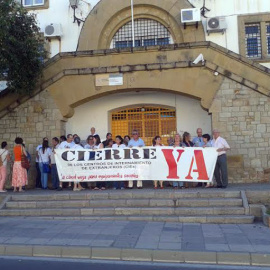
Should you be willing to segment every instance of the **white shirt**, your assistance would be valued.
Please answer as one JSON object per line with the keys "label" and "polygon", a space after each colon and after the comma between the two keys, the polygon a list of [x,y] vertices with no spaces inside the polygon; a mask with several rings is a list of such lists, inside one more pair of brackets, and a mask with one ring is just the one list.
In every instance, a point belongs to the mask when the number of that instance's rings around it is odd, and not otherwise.
{"label": "white shirt", "polygon": [[[211,142],[211,145],[214,147],[219,149],[220,148],[226,148],[230,149],[230,147],[225,139],[219,136],[216,140],[214,138]],[[220,151],[222,152],[218,152],[218,156],[225,154],[226,154],[226,151]]]}
{"label": "white shirt", "polygon": [[[51,154],[50,159],[51,157],[51,164],[56,164],[55,159],[55,155],[52,150]],[[54,148],[54,149],[58,149],[60,145],[58,143]]]}
{"label": "white shirt", "polygon": [[42,149],[42,147],[38,152],[39,158],[39,162],[42,163],[48,163],[49,161],[49,157],[51,156],[52,152],[50,148],[46,148],[46,151],[45,149],[44,154]]}
{"label": "white shirt", "polygon": [[71,149],[85,149],[79,144],[75,144],[71,146]]}
{"label": "white shirt", "polygon": [[100,149],[100,147],[102,143],[98,144],[100,145],[94,145],[93,149]]}
{"label": "white shirt", "polygon": [[[41,147],[42,149],[42,144],[41,144],[37,146],[36,151],[38,152]],[[39,162],[38,157],[36,157],[36,162]]]}
{"label": "white shirt", "polygon": [[115,149],[116,148],[124,148],[127,146],[125,144],[121,144],[119,145],[115,143],[116,144],[111,145],[113,146],[111,147]]}
{"label": "white shirt", "polygon": [[74,145],[76,144],[72,141],[71,143],[66,142],[68,141],[65,141],[61,142],[61,143],[59,147],[59,149],[72,148],[73,144]]}
{"label": "white shirt", "polygon": [[84,146],[84,149],[94,149],[94,145],[90,146],[91,145],[87,144]]}
{"label": "white shirt", "polygon": [[4,165],[6,168],[7,164],[7,156],[9,153],[9,151],[5,149],[0,149],[0,155],[3,163],[3,167]]}

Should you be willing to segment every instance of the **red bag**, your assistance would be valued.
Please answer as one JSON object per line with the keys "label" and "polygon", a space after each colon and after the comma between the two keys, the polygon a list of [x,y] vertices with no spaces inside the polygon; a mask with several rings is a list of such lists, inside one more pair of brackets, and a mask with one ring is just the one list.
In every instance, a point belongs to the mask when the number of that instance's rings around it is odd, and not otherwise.
{"label": "red bag", "polygon": [[30,168],[30,164],[28,158],[27,160],[27,156],[23,153],[23,149],[22,147],[21,160],[21,164],[22,168],[29,169]]}

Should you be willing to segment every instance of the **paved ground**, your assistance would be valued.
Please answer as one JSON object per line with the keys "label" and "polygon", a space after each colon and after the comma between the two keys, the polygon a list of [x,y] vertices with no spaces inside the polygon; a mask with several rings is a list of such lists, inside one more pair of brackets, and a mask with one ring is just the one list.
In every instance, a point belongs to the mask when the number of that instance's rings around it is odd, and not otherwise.
{"label": "paved ground", "polygon": [[241,225],[190,224],[158,222],[128,221],[109,221],[75,220],[47,220],[39,218],[8,218],[4,217],[0,219],[0,244],[47,245],[52,246],[82,246],[99,247],[122,248],[149,249],[171,250],[184,251],[200,251],[251,252],[270,253],[270,229],[261,224]]}
{"label": "paved ground", "polygon": [[96,261],[73,260],[34,258],[26,258],[20,257],[16,258],[6,257],[0,257],[0,265],[1,269],[8,270],[48,270],[46,269],[55,270],[63,269],[68,270],[78,270],[76,269],[85,270],[127,270],[125,269],[133,270],[137,270],[141,269],[146,270],[267,270],[270,268],[262,267],[234,266],[224,266],[202,265],[176,264],[171,264],[130,262],[101,261]]}

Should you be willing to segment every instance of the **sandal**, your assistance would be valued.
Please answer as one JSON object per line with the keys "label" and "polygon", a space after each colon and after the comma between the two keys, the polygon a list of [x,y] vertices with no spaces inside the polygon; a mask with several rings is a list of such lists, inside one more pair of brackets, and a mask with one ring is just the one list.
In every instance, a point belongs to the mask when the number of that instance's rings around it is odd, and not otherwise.
{"label": "sandal", "polygon": [[94,190],[99,190],[99,188],[97,187],[95,187]]}

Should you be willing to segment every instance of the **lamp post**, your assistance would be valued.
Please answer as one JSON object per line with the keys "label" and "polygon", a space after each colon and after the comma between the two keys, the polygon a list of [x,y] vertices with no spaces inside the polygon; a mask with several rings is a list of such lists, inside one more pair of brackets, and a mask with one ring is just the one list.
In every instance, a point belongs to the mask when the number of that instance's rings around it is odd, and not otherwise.
{"label": "lamp post", "polygon": [[70,5],[74,12],[73,15],[74,19],[73,23],[77,22],[78,26],[80,26],[80,23],[85,21],[77,17],[76,16],[75,11],[78,7],[80,0],[68,0],[70,1]]}

